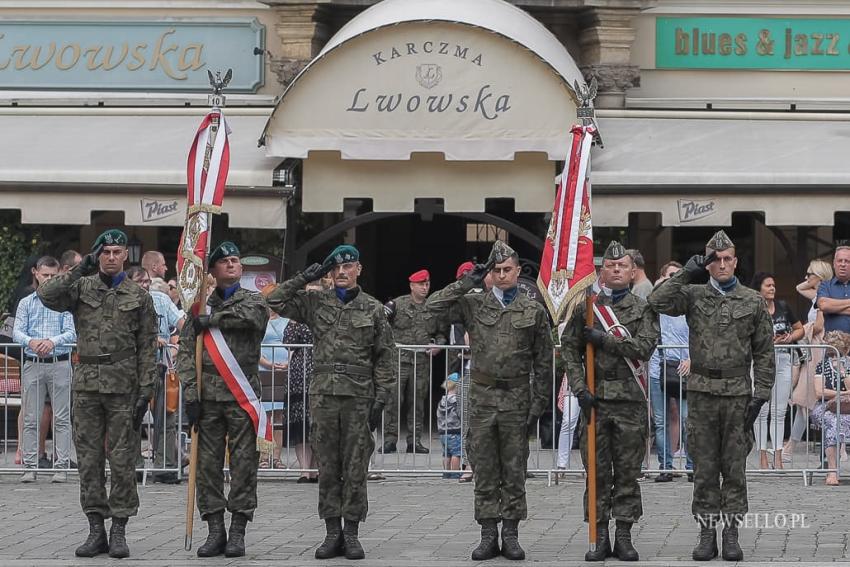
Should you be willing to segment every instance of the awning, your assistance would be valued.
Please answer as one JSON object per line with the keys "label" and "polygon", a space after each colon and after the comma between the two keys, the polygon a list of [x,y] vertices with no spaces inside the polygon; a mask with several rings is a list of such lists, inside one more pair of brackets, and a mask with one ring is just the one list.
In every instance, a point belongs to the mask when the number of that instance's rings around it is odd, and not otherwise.
{"label": "awning", "polygon": [[[24,223],[89,224],[91,211],[122,210],[127,225],[182,225],[185,212],[186,163],[189,147],[206,108],[159,108],[1,107],[0,119],[3,135],[0,142],[0,209],[21,209]],[[270,112],[271,108],[234,108],[225,110],[230,128],[231,165],[224,207],[232,227],[281,228],[285,226],[285,201],[280,190],[273,187],[272,176],[281,159],[267,157],[255,142]]]}
{"label": "awning", "polygon": [[729,112],[651,111],[598,111],[600,127],[604,132],[605,148],[593,152],[594,224],[601,226],[627,226],[629,212],[660,212],[664,226],[709,225],[729,225],[734,212],[763,212],[767,224],[777,226],[809,225],[820,226],[833,225],[835,211],[850,210],[850,199],[846,198],[850,175],[847,150],[850,137],[850,115]]}
{"label": "awning", "polygon": [[516,152],[542,152],[552,160],[562,160],[566,152],[569,127],[576,121],[574,83],[585,84],[581,74],[564,46],[537,19],[502,0],[384,0],[361,13],[345,25],[287,88],[266,127],[263,140],[270,156],[307,158],[310,151],[339,151],[342,159],[407,160],[415,152],[441,152],[447,160],[475,161],[512,160]]}

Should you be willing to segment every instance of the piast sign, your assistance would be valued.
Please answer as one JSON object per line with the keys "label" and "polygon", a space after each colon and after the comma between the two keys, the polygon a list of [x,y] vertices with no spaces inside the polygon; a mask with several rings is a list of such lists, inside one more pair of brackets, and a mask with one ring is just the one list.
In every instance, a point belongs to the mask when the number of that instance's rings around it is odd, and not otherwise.
{"label": "piast sign", "polygon": [[178,200],[159,200],[143,198],[140,202],[142,217],[142,222],[154,222],[174,215],[178,213]]}
{"label": "piast sign", "polygon": [[716,200],[711,200],[678,199],[678,206],[679,221],[682,223],[690,223],[710,216],[716,213]]}

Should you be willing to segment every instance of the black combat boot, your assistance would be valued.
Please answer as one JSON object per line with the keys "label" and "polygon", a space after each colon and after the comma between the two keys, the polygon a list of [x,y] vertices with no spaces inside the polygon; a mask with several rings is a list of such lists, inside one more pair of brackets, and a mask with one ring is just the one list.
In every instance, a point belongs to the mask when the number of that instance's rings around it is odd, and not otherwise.
{"label": "black combat boot", "polygon": [[128,519],[126,518],[113,517],[109,535],[109,556],[113,558],[125,558],[129,556],[130,552],[126,541],[125,530]]}
{"label": "black combat boot", "polygon": [[246,528],[248,521],[248,516],[242,513],[234,512],[231,518],[230,528],[226,545],[224,551],[225,557],[240,557],[245,555],[245,540],[244,542]]}
{"label": "black combat boot", "polygon": [[609,532],[609,521],[597,522],[597,543],[595,551],[588,551],[585,555],[585,561],[591,562],[604,561],[608,557],[612,556],[613,554],[611,547]]}
{"label": "black combat boot", "polygon": [[743,560],[743,552],[738,541],[738,526],[733,524],[734,525],[724,525],[722,532],[722,558],[727,561],[739,561]]}
{"label": "black combat boot", "polygon": [[75,550],[75,555],[79,557],[94,557],[99,554],[106,553],[109,549],[109,545],[105,529],[103,516],[97,513],[86,513],[89,524],[90,532],[85,542]]}
{"label": "black combat boot", "polygon": [[329,559],[344,555],[344,541],[342,533],[342,525],[340,517],[325,518],[326,528],[326,537],[322,544],[315,550],[315,559]]}
{"label": "black combat boot", "polygon": [[478,521],[481,526],[481,540],[478,546],[472,553],[471,558],[476,561],[491,559],[497,557],[500,553],[498,538],[498,520],[494,519],[483,519]]}
{"label": "black combat boot", "polygon": [[502,541],[501,554],[506,558],[510,560],[525,560],[525,553],[518,541],[518,520],[514,520],[504,519],[501,533]]}
{"label": "black combat boot", "polygon": [[622,561],[639,561],[639,554],[632,544],[631,535],[632,522],[616,520],[615,540],[613,554]]}
{"label": "black combat boot", "polygon": [[214,557],[220,555],[224,552],[227,541],[227,534],[225,529],[224,516],[223,510],[215,513],[207,515],[206,520],[208,527],[208,536],[204,544],[197,549],[197,557]]}
{"label": "black combat boot", "polygon": [[716,533],[716,527],[712,524],[705,524],[701,523],[700,528],[699,542],[692,552],[692,559],[695,561],[709,561],[717,557],[718,553]]}
{"label": "black combat boot", "polygon": [[344,554],[347,559],[352,560],[359,560],[365,558],[365,553],[358,539],[359,522],[346,520],[343,529]]}

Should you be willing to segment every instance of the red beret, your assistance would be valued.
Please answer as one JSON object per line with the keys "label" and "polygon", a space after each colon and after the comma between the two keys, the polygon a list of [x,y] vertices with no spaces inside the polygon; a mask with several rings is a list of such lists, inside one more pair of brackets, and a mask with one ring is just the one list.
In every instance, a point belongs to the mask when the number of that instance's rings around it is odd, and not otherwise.
{"label": "red beret", "polygon": [[430,273],[425,269],[417,271],[409,276],[409,282],[414,283],[421,283],[430,280]]}
{"label": "red beret", "polygon": [[474,264],[469,261],[463,263],[457,268],[456,275],[456,279],[458,280],[470,271],[474,270]]}

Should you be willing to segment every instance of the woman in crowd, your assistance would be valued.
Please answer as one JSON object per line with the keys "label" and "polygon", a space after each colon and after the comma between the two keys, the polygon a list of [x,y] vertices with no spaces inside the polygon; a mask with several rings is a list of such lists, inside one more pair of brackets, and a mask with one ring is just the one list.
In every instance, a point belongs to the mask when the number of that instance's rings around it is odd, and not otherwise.
{"label": "woman in crowd", "polygon": [[[293,347],[290,352],[289,361],[289,373],[287,441],[289,447],[294,445],[298,467],[303,470],[316,468],[317,464],[313,456],[309,440],[310,428],[309,406],[307,399],[313,364],[311,347]],[[311,345],[313,341],[312,333],[307,325],[290,320],[283,334],[283,343],[289,345]],[[297,483],[318,483],[318,474],[313,472],[303,472]],[[306,290],[321,290],[324,286],[319,282],[313,282],[306,285]]]}
{"label": "woman in crowd", "polygon": [[560,432],[558,439],[558,455],[557,468],[564,471],[570,468],[570,460],[574,437],[580,413],[578,401],[569,389],[567,374],[564,374],[557,399],[557,409],[562,412],[562,422]]}
{"label": "woman in crowd", "polygon": [[[823,357],[823,349],[800,349],[800,363],[792,368],[792,384],[793,388],[791,399],[793,415],[790,436],[783,448],[783,462],[791,462],[797,443],[801,442],[806,432],[811,410],[816,402],[813,385],[814,371],[817,365]],[[820,344],[823,339],[823,315],[816,307],[816,294],[821,282],[828,281],[833,278],[832,266],[823,260],[815,259],[808,265],[804,280],[796,288],[799,294],[811,301],[812,305],[807,314],[807,321],[804,325],[805,336],[803,342],[810,345]]]}
{"label": "woman in crowd", "polygon": [[[774,468],[782,469],[782,451],[784,436],[785,418],[791,393],[792,381],[792,346],[804,336],[804,330],[802,324],[785,302],[776,299],[776,289],[774,275],[764,272],[757,272],[754,277],[750,287],[759,292],[765,301],[773,321],[774,331],[774,344],[786,347],[776,351],[776,378],[769,403],[763,405],[754,429],[757,446],[760,452],[760,468],[765,469],[770,468],[767,451],[768,433],[774,450]],[[770,414],[771,426],[768,432],[768,414]]]}
{"label": "woman in crowd", "polygon": [[[269,318],[265,334],[262,340],[261,356],[259,362],[259,372],[272,372],[272,393],[278,389],[273,386],[286,382],[289,356],[288,350],[283,346],[285,330],[288,326],[289,320],[281,317],[269,308]],[[286,468],[280,459],[280,455],[282,444],[282,431],[275,426],[282,422],[282,413],[285,408],[285,399],[272,398],[272,401],[264,401],[263,405],[266,412],[272,412],[272,422],[274,429],[274,443],[271,458],[271,467],[277,469]],[[260,468],[266,469],[270,466],[268,454],[261,454],[259,464]]]}
{"label": "woman in crowd", "polygon": [[[850,349],[850,334],[839,331],[831,331],[825,335],[824,342],[838,351],[842,360],[835,356],[835,351],[829,348],[824,359],[817,365],[814,386],[818,400],[811,413],[812,424],[821,428],[828,468],[837,469],[837,447],[839,443],[844,444],[850,434],[850,397],[847,392],[850,388],[850,377],[845,357]],[[839,480],[836,472],[830,472],[826,478],[826,485],[839,485]],[[840,413],[838,403],[840,397]]]}

